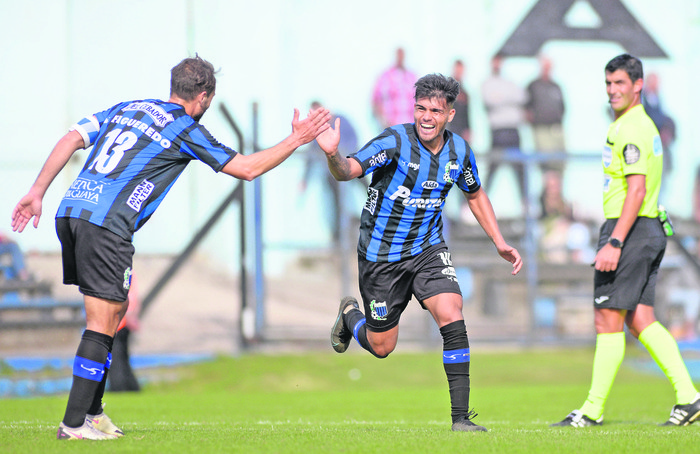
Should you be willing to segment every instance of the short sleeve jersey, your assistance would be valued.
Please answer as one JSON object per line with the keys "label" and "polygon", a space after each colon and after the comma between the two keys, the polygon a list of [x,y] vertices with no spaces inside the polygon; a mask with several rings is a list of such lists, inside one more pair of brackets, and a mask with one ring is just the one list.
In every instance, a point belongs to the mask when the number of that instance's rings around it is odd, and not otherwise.
{"label": "short sleeve jersey", "polygon": [[657,129],[641,104],[635,106],[610,125],[608,132],[602,160],[604,173],[603,196],[603,202],[604,214],[607,219],[615,219],[620,217],[627,192],[626,175],[638,174],[645,175],[646,187],[646,194],[637,216],[652,217],[658,216],[658,197],[660,188],[663,163],[663,151],[660,137]]}
{"label": "short sleeve jersey", "polygon": [[86,148],[93,147],[82,170],[65,194],[59,207],[56,217],[69,217],[82,219],[105,228],[130,241],[135,233],[151,216],[189,162],[193,160],[202,161],[218,172],[236,155],[235,151],[217,142],[206,129],[187,114],[181,105],[153,99],[125,102],[81,120],[70,129],[81,133]]}
{"label": "short sleeve jersey", "polygon": [[457,135],[445,130],[445,144],[439,154],[433,154],[419,142],[413,123],[389,127],[352,156],[362,167],[364,175],[373,173],[367,199],[361,217],[360,236],[358,244],[358,256],[372,262],[394,262],[418,255],[429,246],[445,242],[442,235],[442,211],[447,194],[455,184],[464,191],[469,193],[477,191],[481,185],[474,156],[467,142]]}

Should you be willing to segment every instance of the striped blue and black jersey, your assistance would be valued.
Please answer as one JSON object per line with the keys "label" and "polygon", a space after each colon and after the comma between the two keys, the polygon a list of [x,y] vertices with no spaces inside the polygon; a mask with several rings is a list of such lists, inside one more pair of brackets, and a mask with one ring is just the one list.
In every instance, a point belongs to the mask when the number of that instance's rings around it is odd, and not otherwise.
{"label": "striped blue and black jersey", "polygon": [[94,145],[80,174],[65,194],[55,217],[70,217],[82,219],[105,228],[130,241],[135,233],[151,216],[189,162],[196,159],[202,161],[218,172],[236,155],[235,151],[217,142],[206,129],[187,114],[181,105],[159,100],[150,99],[138,101],[125,102],[81,120],[71,128],[81,134],[86,148]]}
{"label": "striped blue and black jersey", "polygon": [[429,246],[445,242],[442,235],[442,211],[447,194],[454,184],[465,192],[476,192],[481,186],[474,155],[466,141],[449,131],[445,131],[445,144],[439,154],[433,154],[420,143],[413,124],[403,124],[388,128],[351,157],[359,162],[365,175],[372,172],[372,179],[364,208],[362,212],[358,253],[360,257],[372,262],[393,262],[418,255]]}

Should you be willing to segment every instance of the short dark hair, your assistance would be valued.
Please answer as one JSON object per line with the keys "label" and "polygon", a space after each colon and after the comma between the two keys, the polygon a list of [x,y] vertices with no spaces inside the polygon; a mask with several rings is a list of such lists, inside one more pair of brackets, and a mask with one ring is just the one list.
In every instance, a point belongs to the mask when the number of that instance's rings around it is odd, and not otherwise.
{"label": "short dark hair", "polygon": [[214,93],[216,87],[215,70],[213,65],[196,54],[194,58],[187,58],[183,60],[171,70],[171,85],[170,92],[171,96],[174,94],[186,101],[193,100],[200,92],[206,92],[208,96]]}
{"label": "short dark hair", "polygon": [[460,87],[458,82],[454,78],[445,76],[441,74],[430,74],[420,78],[415,84],[415,100],[423,98],[444,98],[448,105],[452,105],[459,94]]}
{"label": "short dark hair", "polygon": [[621,69],[627,73],[633,83],[639,79],[643,79],[643,66],[641,61],[637,58],[629,54],[625,53],[617,56],[608,62],[604,70],[611,73]]}

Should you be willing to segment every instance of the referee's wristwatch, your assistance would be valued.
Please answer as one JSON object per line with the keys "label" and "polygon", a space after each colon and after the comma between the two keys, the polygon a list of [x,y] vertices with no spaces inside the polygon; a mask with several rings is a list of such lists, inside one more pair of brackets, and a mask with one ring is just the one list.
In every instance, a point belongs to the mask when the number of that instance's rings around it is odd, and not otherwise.
{"label": "referee's wristwatch", "polygon": [[613,237],[609,238],[608,242],[611,246],[615,248],[620,249],[622,248],[624,244],[623,241]]}

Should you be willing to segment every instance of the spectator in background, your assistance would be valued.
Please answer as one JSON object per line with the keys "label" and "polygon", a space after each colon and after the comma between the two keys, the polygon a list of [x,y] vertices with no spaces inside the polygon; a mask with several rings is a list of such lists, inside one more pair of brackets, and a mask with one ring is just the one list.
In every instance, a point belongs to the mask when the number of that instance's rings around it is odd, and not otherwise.
{"label": "spectator in background", "polygon": [[[526,116],[532,127],[533,135],[536,152],[541,153],[560,153],[566,150],[562,122],[565,109],[562,92],[560,86],[552,80],[551,75],[552,64],[550,59],[544,55],[539,58],[540,68],[540,75],[527,86],[528,100],[526,107]],[[543,174],[544,187],[547,187],[548,180],[557,179],[560,187],[564,168],[564,161],[543,161],[540,166]],[[543,198],[552,198],[554,194],[543,195]],[[565,204],[564,200],[552,202],[558,204]],[[550,185],[558,183],[549,182]],[[556,195],[561,196],[561,191]]]}
{"label": "spectator in background", "polygon": [[644,88],[642,92],[642,104],[648,115],[652,120],[659,132],[660,137],[663,149],[663,175],[661,192],[659,198],[662,202],[665,198],[666,180],[673,168],[672,150],[672,146],[676,138],[676,129],[674,120],[668,115],[662,105],[661,99],[659,95],[659,76],[655,73],[649,73],[645,79]]}
{"label": "spectator in background", "polygon": [[[486,191],[490,190],[491,183],[497,170],[501,163],[502,154],[507,150],[519,156],[523,154],[520,147],[520,137],[518,129],[524,119],[524,106],[527,100],[526,91],[513,82],[502,77],[501,70],[504,54],[498,53],[491,59],[491,75],[482,85],[482,97],[486,109],[492,137],[491,146],[491,163],[485,185]],[[517,176],[523,209],[525,211],[527,195],[525,188],[525,179],[524,164],[521,160],[510,163]]]}
{"label": "spectator in background", "polygon": [[470,101],[469,95],[465,89],[463,80],[464,74],[464,65],[462,61],[458,59],[453,63],[452,76],[459,84],[460,91],[454,103],[455,114],[453,119],[450,123],[448,129],[461,136],[466,141],[470,141],[471,130],[470,123],[469,107]]}
{"label": "spectator in background", "polygon": [[404,64],[405,54],[403,48],[397,48],[396,53],[396,60],[394,65],[379,76],[374,88],[372,97],[373,115],[383,129],[396,124],[409,123],[413,121],[414,96],[414,85],[417,79],[414,73],[406,69]]}
{"label": "spectator in background", "polygon": [[[319,147],[317,142],[313,141],[308,145],[304,155],[304,172],[301,180],[299,189],[302,194],[307,190],[309,182],[314,172],[318,170],[322,177],[324,182],[332,197],[332,209],[328,212],[333,242],[337,245],[340,238],[340,225],[339,221],[341,200],[340,194],[339,183],[327,170],[327,165],[325,155]],[[340,119],[340,127],[341,139],[338,147],[340,153],[346,156],[357,151],[357,135],[354,128],[347,118],[339,114],[334,114],[331,121],[334,122],[336,118]],[[311,109],[315,110],[323,107],[321,103],[314,100],[311,104]],[[365,183],[364,179],[360,180]]]}
{"label": "spectator in background", "polygon": [[25,280],[30,280],[32,277],[26,268],[24,260],[23,254],[18,244],[5,234],[0,231],[0,273],[4,279],[8,280],[13,279]]}

